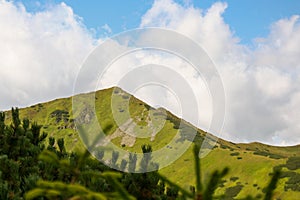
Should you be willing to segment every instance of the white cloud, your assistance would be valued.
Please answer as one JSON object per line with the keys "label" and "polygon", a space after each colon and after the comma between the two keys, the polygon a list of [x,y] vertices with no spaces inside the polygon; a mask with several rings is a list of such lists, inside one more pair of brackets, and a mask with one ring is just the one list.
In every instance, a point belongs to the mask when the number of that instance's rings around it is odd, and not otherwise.
{"label": "white cloud", "polygon": [[[239,39],[233,32],[222,16],[228,5],[224,3],[216,3],[206,10],[193,7],[188,1],[183,7],[171,0],[156,0],[148,11],[142,16],[140,27],[162,27],[174,30],[190,37],[202,46],[215,63],[224,83],[226,98],[226,117],[223,138],[241,142],[258,141],[272,144],[287,145],[300,143],[300,55],[300,23],[299,16],[294,16],[274,22],[270,28],[270,34],[265,38],[257,38],[254,49],[239,43]],[[0,86],[0,109],[7,109],[12,106],[23,106],[64,96],[72,95],[73,85],[80,66],[88,54],[101,39],[95,39],[90,31],[85,28],[80,18],[73,13],[72,9],[63,3],[52,6],[43,11],[35,13],[28,13],[23,5],[4,1],[0,2],[0,56],[0,78],[3,82]],[[134,65],[154,62],[171,66],[187,79],[200,99],[201,128],[206,129],[212,116],[211,100],[203,82],[187,67],[180,66],[178,59],[154,56],[143,58],[143,52],[134,58],[128,57],[121,59],[109,71],[116,79],[132,69]],[[156,101],[151,94],[140,94],[142,98],[156,104],[170,105],[171,111],[178,112],[178,105],[171,93],[158,92],[166,97],[160,101]],[[114,80],[104,77],[104,85],[114,84]],[[104,25],[103,28],[110,32],[109,27]]]}
{"label": "white cloud", "polygon": [[281,70],[288,70],[291,72],[299,73],[300,65],[299,60],[300,50],[299,45],[300,37],[299,33],[300,31],[299,18],[298,14],[289,18],[282,19],[272,24],[269,36],[257,43],[258,48],[255,55],[255,63],[262,64],[270,65],[280,69]]}
{"label": "white cloud", "polygon": [[112,32],[112,30],[108,24],[106,24],[101,27],[101,28],[109,34],[113,33]]}
{"label": "white cloud", "polygon": [[67,96],[72,94],[73,84],[76,74],[81,64],[88,53],[93,47],[95,42],[91,35],[81,22],[81,19],[73,13],[72,9],[63,3],[54,5],[43,11],[35,13],[29,13],[22,4],[16,4],[12,2],[1,1],[0,4],[0,53],[1,57],[0,62],[0,78],[2,83],[0,97],[1,100],[0,109],[7,109],[12,106],[27,106],[31,104],[63,96]]}
{"label": "white cloud", "polygon": [[[132,52],[118,59],[113,63],[109,67],[102,77],[98,88],[107,87],[118,85],[122,88],[144,101],[156,107],[162,107],[166,108],[178,116],[183,116],[188,120],[203,127],[209,127],[210,122],[212,115],[212,105],[210,95],[202,78],[197,76],[197,71],[188,63],[184,60],[170,53],[160,50],[142,50]],[[195,115],[197,109],[206,114]],[[184,94],[185,90],[194,92],[190,94]],[[196,105],[197,101],[202,103]],[[182,109],[184,109],[184,116]]]}
{"label": "white cloud", "polygon": [[278,98],[282,97],[285,98],[292,88],[292,83],[291,79],[288,74],[285,74],[275,69],[273,69],[266,67],[261,67],[257,68],[255,73],[254,75],[257,86],[260,91],[269,98]]}
{"label": "white cloud", "polygon": [[[141,27],[157,26],[172,29],[189,36],[197,42],[204,48],[215,63],[222,77],[225,89],[226,97],[226,118],[223,137],[230,140],[243,142],[258,141],[274,144],[296,144],[300,143],[300,135],[299,128],[300,114],[298,111],[300,106],[299,95],[300,90],[299,86],[300,68],[300,29],[299,16],[295,16],[277,21],[271,26],[269,37],[256,39],[254,50],[249,49],[246,45],[240,44],[238,39],[224,20],[222,15],[227,7],[227,3],[215,3],[207,10],[201,10],[192,6],[186,7],[180,5],[171,0],[157,0],[142,18],[141,23]],[[203,115],[212,114],[207,110],[199,113]]]}

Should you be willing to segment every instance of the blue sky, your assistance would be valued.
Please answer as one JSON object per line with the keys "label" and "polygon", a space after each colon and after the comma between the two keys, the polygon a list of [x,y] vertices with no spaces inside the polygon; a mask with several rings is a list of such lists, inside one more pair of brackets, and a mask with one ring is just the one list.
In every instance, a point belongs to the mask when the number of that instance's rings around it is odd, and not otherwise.
{"label": "blue sky", "polygon": [[[298,0],[231,0],[219,2],[208,0],[147,0],[109,1],[67,0],[63,1],[57,0],[32,0],[20,1],[0,0],[0,80],[4,83],[0,85],[0,110],[6,110],[12,107],[24,107],[58,98],[72,96],[74,92],[74,86],[83,63],[90,53],[108,37],[133,28],[155,26],[173,30],[189,37],[202,46],[209,56],[213,60],[223,82],[226,101],[226,117],[224,123],[223,138],[231,141],[240,142],[261,141],[269,144],[284,145],[300,144],[300,15],[300,4]],[[201,100],[199,107],[200,128],[207,130],[212,116],[211,99],[201,79],[190,71],[183,68],[174,68],[178,62],[168,60],[167,56],[160,59],[168,61],[170,69],[176,70],[189,81],[194,81],[190,85]],[[150,56],[140,60],[137,54],[135,58],[128,57],[106,73],[106,87],[113,86],[123,75],[140,61],[150,64],[156,60]],[[176,101],[164,92],[146,91],[144,96],[136,96],[149,104],[162,105],[155,100],[161,99],[165,102],[163,106],[176,114]]]}
{"label": "blue sky", "polygon": [[[96,30],[96,34],[100,37],[104,30],[100,28],[107,23],[112,28],[112,34],[116,34],[127,29],[137,28],[140,24],[141,18],[145,12],[153,5],[153,0],[112,0],[108,1],[88,0],[67,0],[63,1],[57,0],[42,0],[38,1],[34,0],[21,1],[29,12],[33,12],[42,10],[47,6],[61,2],[64,2],[71,7],[77,15],[83,18],[83,22],[88,28]],[[240,38],[242,43],[250,44],[254,38],[261,37],[266,37],[269,32],[270,24],[280,19],[289,17],[300,13],[300,4],[298,0],[237,0],[219,1],[228,3],[228,7],[223,15],[225,22],[229,24],[236,36]],[[218,2],[213,0],[176,0],[176,2],[186,6],[191,5],[197,8],[206,9],[210,7],[213,3]]]}

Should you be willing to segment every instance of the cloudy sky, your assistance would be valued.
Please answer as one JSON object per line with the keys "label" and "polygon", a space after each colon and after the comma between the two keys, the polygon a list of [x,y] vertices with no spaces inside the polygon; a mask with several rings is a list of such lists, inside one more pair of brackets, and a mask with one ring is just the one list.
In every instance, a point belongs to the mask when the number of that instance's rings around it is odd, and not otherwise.
{"label": "cloudy sky", "polygon": [[[211,1],[180,1],[164,0],[148,1],[144,0],[136,1],[66,1],[51,0],[33,1],[10,1],[0,0],[0,74],[0,110],[6,110],[13,106],[22,107],[58,98],[72,95],[74,83],[82,65],[92,50],[108,38],[123,31],[134,28],[155,27],[161,27],[176,31],[192,39],[205,49],[209,57],[213,60],[223,82],[226,101],[226,114],[223,130],[221,137],[236,142],[245,142],[258,141],[270,144],[281,145],[289,145],[300,144],[300,15],[300,5],[297,0],[285,1],[259,1],[247,0],[243,1],[231,0],[219,2]],[[175,99],[167,94],[163,100],[158,97],[155,92],[141,90],[136,95],[148,102],[154,104],[161,104],[177,114]],[[208,129],[211,112],[211,98],[200,89],[197,94],[202,101],[199,107],[201,115],[201,128]],[[119,73],[132,65],[132,59],[128,57],[118,61],[128,65],[120,67],[117,62],[110,70],[114,74]],[[201,88],[206,85],[193,76],[190,80],[193,89]],[[181,61],[169,57],[164,65],[174,66]],[[108,86],[114,82],[107,75],[103,86]],[[164,62],[162,58],[156,58],[154,53],[151,57],[147,57],[148,62],[155,59],[160,62]],[[188,77],[192,72],[183,72],[178,70]],[[134,55],[135,61],[142,55]]]}

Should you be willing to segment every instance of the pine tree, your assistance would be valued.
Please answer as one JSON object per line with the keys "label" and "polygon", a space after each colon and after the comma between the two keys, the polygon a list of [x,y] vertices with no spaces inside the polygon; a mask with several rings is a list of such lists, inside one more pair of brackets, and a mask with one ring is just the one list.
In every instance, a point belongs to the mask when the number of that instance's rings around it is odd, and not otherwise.
{"label": "pine tree", "polygon": [[[141,147],[143,152],[143,156],[140,162],[140,166],[139,173],[124,173],[123,177],[122,182],[129,193],[135,196],[139,200],[165,199],[169,198],[170,199],[174,199],[170,197],[174,197],[178,195],[178,190],[176,194],[176,189],[169,187],[169,193],[165,193],[165,186],[164,182],[160,180],[160,176],[158,174],[158,164],[151,162],[152,156],[151,157],[152,151],[152,147],[149,145],[142,145]],[[136,158],[136,154],[129,154],[129,169],[131,170],[135,169],[137,160]],[[170,188],[173,191],[170,192]],[[133,170],[129,172],[134,172]]]}
{"label": "pine tree", "polygon": [[38,178],[39,168],[37,158],[44,147],[42,143],[47,136],[45,133],[41,133],[41,127],[35,123],[30,124],[29,120],[25,119],[21,122],[18,108],[12,108],[11,112],[12,114],[12,122],[9,126],[5,124],[5,113],[0,113],[0,137],[1,141],[0,152],[1,153],[0,162],[1,170],[0,168],[1,179],[0,186],[2,199],[17,199],[22,198],[26,191],[34,187],[35,182]]}

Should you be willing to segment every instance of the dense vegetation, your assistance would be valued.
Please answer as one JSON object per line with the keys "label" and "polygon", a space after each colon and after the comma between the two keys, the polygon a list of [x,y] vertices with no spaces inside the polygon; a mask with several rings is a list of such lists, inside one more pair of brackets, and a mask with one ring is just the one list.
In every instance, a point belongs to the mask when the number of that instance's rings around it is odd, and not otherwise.
{"label": "dense vegetation", "polygon": [[[41,126],[35,123],[31,123],[28,119],[20,120],[18,109],[12,109],[11,114],[11,124],[5,124],[5,113],[0,113],[0,199],[116,199],[191,199],[202,200],[219,199],[233,199],[244,187],[239,185],[233,187],[227,188],[225,194],[219,195],[215,195],[216,189],[224,183],[224,178],[229,169],[225,168],[221,171],[215,170],[210,176],[207,182],[204,184],[201,177],[200,162],[198,154],[200,149],[198,144],[194,145],[193,151],[195,167],[195,185],[190,187],[188,191],[171,181],[156,171],[145,173],[122,173],[111,169],[91,156],[87,150],[81,153],[75,152],[68,152],[65,147],[65,143],[64,138],[56,139],[41,131]],[[131,171],[146,171],[145,168],[152,167],[159,167],[151,161],[152,146],[148,145],[142,145],[141,150],[145,155],[139,164],[133,153],[129,162],[122,160],[119,165],[116,163],[119,157],[117,152],[112,152],[111,161],[113,164],[118,165],[116,168],[123,169],[127,167],[132,169],[141,168]],[[275,169],[269,184],[264,190],[264,195],[256,195],[255,199],[263,199],[267,200],[271,199],[277,182],[280,177],[280,173]],[[294,170],[298,169],[298,157],[288,159],[286,164],[289,169]],[[69,114],[64,112],[57,112],[52,115],[62,120]],[[290,181],[292,185],[298,186],[295,179]],[[239,177],[232,177],[231,181],[236,182]],[[97,152],[100,157],[104,156],[105,152]],[[109,132],[110,126],[103,130]],[[254,198],[248,195],[246,199],[254,199]],[[234,156],[240,155],[235,153]]]}

